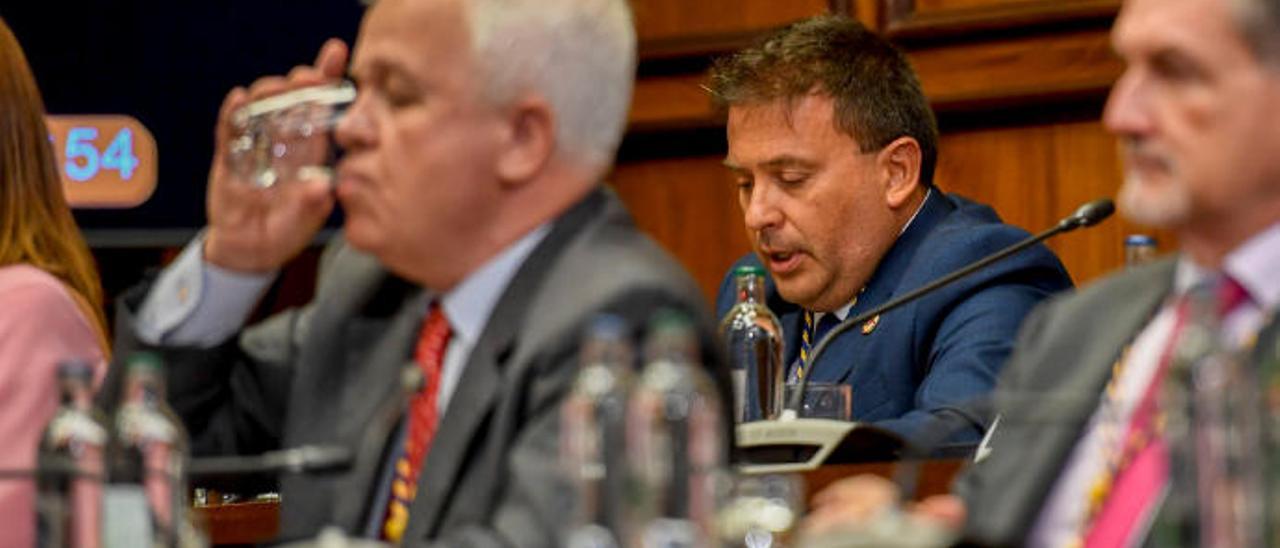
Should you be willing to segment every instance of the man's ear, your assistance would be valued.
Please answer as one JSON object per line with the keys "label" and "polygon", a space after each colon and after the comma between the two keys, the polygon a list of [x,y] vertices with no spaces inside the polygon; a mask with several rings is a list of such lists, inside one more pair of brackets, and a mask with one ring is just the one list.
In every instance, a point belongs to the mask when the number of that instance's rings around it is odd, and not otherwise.
{"label": "man's ear", "polygon": [[555,115],[545,100],[539,97],[527,97],[516,101],[508,108],[503,127],[503,137],[498,150],[496,168],[499,179],[506,185],[519,185],[535,177],[546,165],[554,154],[556,138]]}
{"label": "man's ear", "polygon": [[911,137],[904,136],[895,140],[881,150],[877,156],[878,169],[883,177],[886,203],[890,208],[897,209],[907,204],[915,190],[919,187],[922,158],[922,153],[918,141]]}

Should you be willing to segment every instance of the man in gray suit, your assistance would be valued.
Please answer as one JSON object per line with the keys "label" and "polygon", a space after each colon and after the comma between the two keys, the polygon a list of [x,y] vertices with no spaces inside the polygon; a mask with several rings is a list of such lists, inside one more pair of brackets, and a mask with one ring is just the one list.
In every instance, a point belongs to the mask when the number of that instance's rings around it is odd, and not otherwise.
{"label": "man in gray suit", "polygon": [[[616,313],[639,325],[658,307],[678,307],[697,317],[708,341],[701,296],[682,270],[635,228],[617,198],[599,186],[624,130],[635,65],[635,32],[625,0],[380,0],[368,10],[349,70],[359,95],[334,132],[345,153],[332,188],[322,180],[285,181],[265,191],[238,180],[226,163],[230,119],[248,101],[340,77],[346,65],[346,45],[334,40],[323,47],[314,66],[297,68],[286,78],[265,78],[229,94],[222,109],[208,195],[209,228],[156,281],[123,302],[118,354],[142,347],[160,348],[171,367],[169,398],[190,430],[196,454],[249,454],[310,443],[354,448],[354,469],[333,478],[285,477],[280,484],[282,537],[310,537],[326,524],[408,545],[553,547],[566,509],[555,473],[559,403],[576,373],[577,346],[585,325],[600,312]],[[242,331],[241,324],[277,269],[304,248],[322,225],[336,199],[345,209],[344,241],[325,254],[315,299],[306,306]],[[399,378],[405,367],[423,369],[425,384],[402,398]]]}
{"label": "man in gray suit", "polygon": [[[1144,401],[1158,402],[1159,382],[1182,324],[1178,305],[1191,287],[1213,279],[1236,298],[1221,308],[1224,343],[1251,354],[1250,363],[1278,363],[1280,357],[1274,317],[1280,298],[1280,130],[1273,113],[1280,112],[1280,3],[1270,0],[1127,0],[1113,30],[1113,45],[1129,65],[1111,93],[1104,122],[1122,141],[1128,171],[1118,199],[1123,213],[1139,223],[1171,229],[1177,234],[1181,252],[1173,257],[1105,279],[1069,297],[1055,299],[1028,316],[994,399],[1002,417],[979,452],[990,452],[960,478],[956,496],[936,497],[919,506],[916,512],[959,528],[982,545],[1070,546],[1129,546],[1143,543],[1169,480],[1168,453],[1156,420],[1143,413]],[[810,531],[822,531],[864,515],[892,498],[889,486],[861,477],[832,489],[810,519]]]}

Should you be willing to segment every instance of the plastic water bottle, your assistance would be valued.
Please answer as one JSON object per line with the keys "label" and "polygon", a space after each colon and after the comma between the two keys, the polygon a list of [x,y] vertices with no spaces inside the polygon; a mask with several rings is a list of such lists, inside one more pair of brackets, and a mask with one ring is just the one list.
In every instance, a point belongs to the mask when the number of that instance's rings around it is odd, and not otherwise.
{"label": "plastic water bottle", "polygon": [[129,358],[123,400],[114,418],[114,434],[111,455],[111,481],[107,495],[107,537],[109,545],[128,545],[143,535],[156,544],[175,545],[187,505],[185,476],[189,456],[186,432],[181,423],[165,402],[165,384],[163,366],[158,356],[152,353],[138,353]]}
{"label": "plastic water bottle", "polygon": [[562,405],[560,443],[561,461],[568,480],[572,484],[574,497],[572,515],[563,544],[571,548],[615,548],[620,546],[619,534],[621,530],[626,473],[625,430],[626,405],[635,359],[628,328],[624,320],[616,316],[602,315],[593,321],[584,338],[580,355],[580,369],[569,395]]}
{"label": "plastic water bottle", "polygon": [[751,401],[760,407],[760,418],[775,419],[783,408],[785,374],[783,364],[783,338],[779,320],[765,305],[763,268],[755,266],[742,266],[735,269],[737,302],[720,322],[719,334],[728,352],[734,384],[734,406],[735,420],[742,423],[751,415],[746,407]]}
{"label": "plastic water bottle", "polygon": [[1124,244],[1125,252],[1125,263],[1126,267],[1130,267],[1139,266],[1153,261],[1157,256],[1157,242],[1153,237],[1141,234],[1131,234],[1125,238]]}
{"label": "plastic water bottle", "polygon": [[695,330],[687,317],[674,311],[656,314],[650,324],[644,348],[645,366],[629,404],[627,422],[628,449],[633,477],[632,509],[628,534],[633,546],[675,548],[712,545],[715,537],[715,518],[718,507],[718,492],[727,456],[720,399],[713,382],[699,362],[700,354]]}
{"label": "plastic water bottle", "polygon": [[43,547],[73,546],[82,548],[99,546],[101,518],[102,483],[105,477],[105,448],[108,438],[105,416],[93,406],[93,366],[86,361],[70,360],[59,364],[57,374],[61,392],[61,403],[53,418],[47,425],[41,438],[38,463],[37,544]]}

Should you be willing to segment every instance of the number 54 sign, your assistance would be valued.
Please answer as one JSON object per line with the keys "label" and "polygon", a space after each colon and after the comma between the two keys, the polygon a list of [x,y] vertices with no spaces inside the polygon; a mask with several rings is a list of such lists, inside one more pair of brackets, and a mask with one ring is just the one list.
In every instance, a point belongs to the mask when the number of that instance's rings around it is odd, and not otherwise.
{"label": "number 54 sign", "polygon": [[133,117],[119,115],[68,116],[49,115],[46,120],[68,202],[74,207],[89,208],[129,208],[145,202],[155,191],[157,173],[157,157],[155,140],[149,131]]}

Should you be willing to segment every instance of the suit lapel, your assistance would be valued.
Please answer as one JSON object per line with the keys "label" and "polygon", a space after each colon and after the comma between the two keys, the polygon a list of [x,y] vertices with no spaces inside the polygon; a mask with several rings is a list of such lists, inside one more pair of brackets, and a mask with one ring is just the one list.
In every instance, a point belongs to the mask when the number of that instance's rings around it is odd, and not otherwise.
{"label": "suit lapel", "polygon": [[606,208],[606,190],[595,190],[558,219],[548,235],[529,256],[508,285],[469,357],[458,386],[443,417],[422,471],[416,500],[412,505],[406,539],[431,537],[441,524],[445,502],[451,499],[464,466],[479,438],[483,438],[485,425],[501,389],[520,390],[520,387],[504,387],[503,379],[507,358],[514,354],[518,333],[545,274],[552,268],[566,246],[577,236],[586,224],[599,216]]}
{"label": "suit lapel", "polygon": [[[853,318],[887,302],[894,297],[919,246],[936,226],[952,212],[955,208],[940,191],[934,189],[926,199],[915,217],[878,264],[872,276],[850,310],[846,320]],[[855,369],[862,367],[873,367],[877,364],[865,363],[855,357],[867,355],[855,350],[860,344],[862,326],[855,326],[831,343],[820,358],[812,380],[832,382],[839,382],[856,374]]]}

